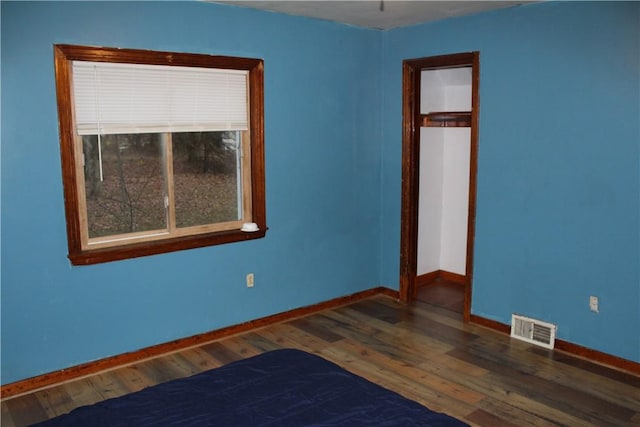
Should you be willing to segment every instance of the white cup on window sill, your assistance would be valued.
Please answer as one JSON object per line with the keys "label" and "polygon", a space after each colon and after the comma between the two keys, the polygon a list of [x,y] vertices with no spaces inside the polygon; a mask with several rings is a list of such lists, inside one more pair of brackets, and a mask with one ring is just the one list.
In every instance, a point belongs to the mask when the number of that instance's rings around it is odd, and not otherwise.
{"label": "white cup on window sill", "polygon": [[252,223],[244,223],[241,228],[241,231],[248,232],[254,232],[259,230],[259,229],[256,223],[250,222]]}

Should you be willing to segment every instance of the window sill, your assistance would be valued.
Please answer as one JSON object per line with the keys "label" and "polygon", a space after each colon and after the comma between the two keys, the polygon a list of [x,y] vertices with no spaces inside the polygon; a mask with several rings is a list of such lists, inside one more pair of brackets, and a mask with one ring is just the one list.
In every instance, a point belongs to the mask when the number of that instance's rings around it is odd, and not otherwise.
{"label": "window sill", "polygon": [[252,240],[262,238],[266,236],[267,227],[262,227],[257,231],[251,232],[247,232],[239,230],[234,230],[189,236],[149,242],[138,243],[109,248],[105,248],[90,250],[84,250],[73,253],[69,253],[68,257],[73,265],[89,265],[159,254],[222,244]]}

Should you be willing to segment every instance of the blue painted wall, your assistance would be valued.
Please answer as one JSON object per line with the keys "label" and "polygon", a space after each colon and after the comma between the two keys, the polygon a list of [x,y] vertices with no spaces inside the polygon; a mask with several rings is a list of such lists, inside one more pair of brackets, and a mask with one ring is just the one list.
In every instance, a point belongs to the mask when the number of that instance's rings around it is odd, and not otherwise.
{"label": "blue painted wall", "polygon": [[[380,35],[376,31],[234,7],[192,2],[2,2],[2,19],[2,368],[2,384],[55,370],[343,296],[378,285],[379,165],[381,108]],[[53,43],[109,46],[264,58],[265,80],[267,221],[270,228],[265,239],[84,267],[71,267],[67,255],[53,62]],[[252,290],[245,287],[245,274],[255,272],[256,284]]]}
{"label": "blue painted wall", "polygon": [[[401,143],[401,63],[403,59],[474,50],[481,51],[481,96],[477,223],[473,313],[507,323],[513,311],[558,323],[561,339],[640,362],[640,336],[626,325],[640,326],[640,30],[639,3],[546,3],[382,32],[240,8],[192,2],[1,2],[1,113],[2,241],[1,383],[6,383],[357,292],[382,284],[397,289],[399,270]],[[52,45],[57,42],[256,57],[265,59],[267,217],[270,230],[265,239],[83,267],[71,267],[66,257],[66,239],[58,141]],[[588,295],[600,296],[601,314],[588,311]],[[243,283],[247,272],[256,273],[256,287],[248,290]]]}
{"label": "blue painted wall", "polygon": [[[511,313],[519,313],[559,324],[558,336],[567,341],[640,362],[640,111],[640,3],[613,2],[556,2],[525,6],[395,30],[383,34],[383,90],[385,99],[382,157],[382,260],[395,259],[399,254],[401,123],[401,60],[457,52],[480,51],[480,106],[475,259],[472,313],[510,325]],[[399,274],[398,263],[385,262],[380,281],[394,284]],[[589,295],[600,297],[600,314],[589,312]]]}

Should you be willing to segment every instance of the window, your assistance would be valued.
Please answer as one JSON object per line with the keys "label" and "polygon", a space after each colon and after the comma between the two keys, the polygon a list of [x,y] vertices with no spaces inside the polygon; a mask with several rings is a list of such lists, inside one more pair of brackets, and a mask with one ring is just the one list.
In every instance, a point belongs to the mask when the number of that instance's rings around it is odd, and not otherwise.
{"label": "window", "polygon": [[[55,45],[55,59],[61,150],[69,256],[72,263],[77,265],[97,263],[264,237],[266,232],[263,130],[263,60],[193,54],[61,45]],[[244,223],[257,223],[257,231],[241,231]]]}

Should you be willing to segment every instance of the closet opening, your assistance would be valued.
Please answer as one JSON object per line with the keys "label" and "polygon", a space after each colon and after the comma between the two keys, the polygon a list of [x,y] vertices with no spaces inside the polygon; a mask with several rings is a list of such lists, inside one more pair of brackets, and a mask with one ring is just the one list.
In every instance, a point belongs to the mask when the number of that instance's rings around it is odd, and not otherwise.
{"label": "closet opening", "polygon": [[479,52],[470,52],[407,60],[403,61],[403,127],[400,298],[406,302],[416,299],[419,289],[436,281],[458,286],[462,294],[461,311],[466,322],[470,319],[473,263],[473,246],[475,229],[476,176],[477,172]]}

